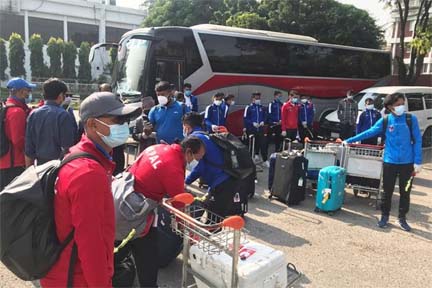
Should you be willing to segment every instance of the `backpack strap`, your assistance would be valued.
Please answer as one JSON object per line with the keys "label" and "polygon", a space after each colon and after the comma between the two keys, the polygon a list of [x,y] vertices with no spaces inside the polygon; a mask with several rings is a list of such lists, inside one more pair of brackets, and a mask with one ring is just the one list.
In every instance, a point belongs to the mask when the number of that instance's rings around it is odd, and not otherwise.
{"label": "backpack strap", "polygon": [[410,131],[411,144],[415,144],[415,140],[412,129],[412,114],[408,113],[406,113],[406,122],[408,127]]}

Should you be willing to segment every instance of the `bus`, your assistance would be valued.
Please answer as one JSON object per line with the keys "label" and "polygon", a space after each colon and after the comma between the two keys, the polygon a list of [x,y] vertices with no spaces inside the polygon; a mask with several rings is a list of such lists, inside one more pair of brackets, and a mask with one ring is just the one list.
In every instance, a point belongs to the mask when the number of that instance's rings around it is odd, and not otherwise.
{"label": "bus", "polygon": [[[118,44],[118,53],[112,77],[113,87],[117,93],[126,97],[134,97],[155,96],[154,88],[156,83],[161,80],[168,81],[181,90],[184,83],[191,83],[193,92],[198,98],[200,112],[212,102],[212,96],[217,92],[236,95],[235,106],[230,108],[229,122],[234,125],[229,130],[238,135],[242,129],[242,112],[246,105],[250,104],[252,92],[259,91],[262,95],[262,103],[266,105],[273,100],[274,90],[282,90],[286,98],[288,90],[295,89],[302,95],[310,96],[316,108],[316,122],[335,109],[337,100],[345,96],[348,90],[360,91],[368,87],[387,84],[391,71],[391,55],[386,51],[321,43],[312,37],[268,31],[239,28],[208,24],[202,24],[190,27],[158,27],[137,29],[125,33]],[[92,48],[90,58],[94,57],[95,50],[105,44],[100,44]]]}

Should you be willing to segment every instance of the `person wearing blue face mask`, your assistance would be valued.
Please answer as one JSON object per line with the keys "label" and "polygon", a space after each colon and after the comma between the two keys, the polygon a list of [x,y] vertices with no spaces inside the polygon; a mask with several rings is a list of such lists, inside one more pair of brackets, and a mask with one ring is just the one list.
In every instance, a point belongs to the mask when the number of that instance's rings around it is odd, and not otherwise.
{"label": "person wearing blue face mask", "polygon": [[[371,128],[381,117],[381,113],[377,110],[374,108],[373,99],[368,97],[365,101],[365,110],[360,114],[359,119],[357,126],[356,133],[359,134]],[[363,144],[377,145],[378,141],[378,137],[375,137],[367,139],[361,141],[362,145]]]}
{"label": "person wearing blue face mask", "polygon": [[191,111],[198,112],[198,101],[197,97],[192,94],[192,85],[189,83],[185,83],[183,89],[184,89],[185,103],[188,108],[189,106],[189,110]]}
{"label": "person wearing blue face mask", "polygon": [[[1,108],[4,112],[3,124],[0,138],[1,137],[2,153],[0,156],[0,191],[13,180],[17,176],[23,172],[25,168],[25,156],[24,152],[25,144],[25,138],[26,120],[30,110],[26,103],[27,102],[32,90],[36,85],[28,82],[20,78],[13,78],[7,82],[7,88],[9,91],[9,96],[6,101],[5,106]],[[9,145],[8,149],[4,145],[4,140],[8,141]]]}
{"label": "person wearing blue face mask", "polygon": [[77,133],[77,125],[66,110],[61,105],[65,100],[66,95],[68,88],[64,82],[56,78],[51,78],[43,83],[43,91],[45,102],[43,106],[33,111],[30,115],[27,122],[25,151],[26,157],[26,166],[32,166],[37,159],[37,164],[39,165],[55,159],[59,159],[63,152],[76,143]]}
{"label": "person wearing blue face mask", "polygon": [[[413,176],[421,171],[422,155],[422,138],[417,117],[412,114],[405,113],[405,98],[403,94],[396,93],[387,95],[384,101],[384,106],[390,113],[379,120],[369,129],[353,137],[346,140],[346,143],[351,143],[375,137],[384,133],[385,139],[385,148],[383,158],[383,192],[381,206],[381,218],[378,223],[379,228],[384,228],[388,226],[389,217],[391,206],[391,201],[395,186],[396,180],[399,177],[399,188],[400,192],[398,224],[404,231],[410,231],[411,229],[406,220],[406,214],[408,213],[410,202],[410,195]],[[410,117],[410,121],[406,120]],[[387,120],[387,124],[383,123]]]}
{"label": "person wearing blue face mask", "polygon": [[267,122],[269,125],[268,139],[269,141],[273,140],[275,147],[275,152],[279,152],[281,148],[282,139],[281,132],[281,109],[283,104],[282,99],[282,91],[274,91],[274,100],[270,103],[268,107]]}
{"label": "person wearing blue face mask", "polygon": [[223,105],[223,101],[224,95],[222,92],[217,92],[213,97],[213,104],[207,106],[205,110],[204,119],[207,131],[210,133],[216,133],[220,126],[225,126],[227,116],[228,112],[228,106]]}

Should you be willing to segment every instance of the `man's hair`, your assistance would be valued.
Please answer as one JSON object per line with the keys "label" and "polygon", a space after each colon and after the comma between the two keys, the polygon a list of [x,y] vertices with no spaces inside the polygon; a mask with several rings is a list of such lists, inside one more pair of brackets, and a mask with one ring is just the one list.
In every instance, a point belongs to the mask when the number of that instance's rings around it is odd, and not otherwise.
{"label": "man's hair", "polygon": [[155,86],[155,91],[158,92],[170,90],[172,90],[171,84],[169,82],[165,81],[162,81],[158,82]]}
{"label": "man's hair", "polygon": [[44,99],[49,100],[56,100],[58,96],[62,93],[66,93],[68,90],[67,85],[62,81],[57,78],[50,78],[44,82],[42,87],[44,95]]}
{"label": "man's hair", "polygon": [[202,146],[203,147],[204,147],[204,143],[199,138],[194,136],[190,136],[190,137],[185,138],[180,144],[184,153],[188,149],[190,149],[193,155],[199,152]]}
{"label": "man's hair", "polygon": [[374,101],[373,98],[368,97],[368,98],[365,99],[365,103],[369,101],[373,101],[372,102]]}
{"label": "man's hair", "polygon": [[217,98],[222,97],[223,98],[224,97],[224,93],[220,92],[216,92],[218,93],[214,94],[213,98]]}
{"label": "man's hair", "polygon": [[289,96],[298,95],[299,94],[297,90],[290,90],[289,95]]}
{"label": "man's hair", "polygon": [[274,92],[274,96],[279,95],[277,94],[282,94],[282,92],[278,90],[275,90]]}
{"label": "man's hair", "polygon": [[225,96],[224,100],[227,101],[231,100],[235,98],[235,95],[231,94],[227,94],[229,95]]}
{"label": "man's hair", "polygon": [[110,84],[108,83],[103,83],[101,84],[100,84],[98,88],[99,88],[99,92],[112,92],[112,88]]}
{"label": "man's hair", "polygon": [[387,108],[389,107],[387,106],[392,106],[400,99],[404,99],[405,101],[404,95],[400,93],[394,93],[386,96],[384,100],[384,107]]}
{"label": "man's hair", "polygon": [[257,95],[261,96],[261,93],[257,91],[252,93],[252,98]]}
{"label": "man's hair", "polygon": [[192,128],[197,127],[202,127],[203,125],[203,116],[200,114],[196,112],[189,112],[185,114],[182,119],[182,123],[191,126]]}
{"label": "man's hair", "polygon": [[183,92],[177,91],[176,91],[174,95],[177,101],[179,101],[179,99],[185,100],[185,97]]}
{"label": "man's hair", "polygon": [[183,88],[187,88],[191,89],[192,87],[193,86],[189,83],[184,83],[184,84]]}

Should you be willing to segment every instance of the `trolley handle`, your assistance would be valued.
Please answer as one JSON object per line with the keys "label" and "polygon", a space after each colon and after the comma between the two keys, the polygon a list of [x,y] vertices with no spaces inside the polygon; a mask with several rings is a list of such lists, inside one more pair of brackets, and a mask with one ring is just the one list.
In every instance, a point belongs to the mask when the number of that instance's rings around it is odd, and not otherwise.
{"label": "trolley handle", "polygon": [[380,145],[363,144],[359,144],[351,143],[346,145],[349,147],[358,148],[363,148],[376,150],[380,150],[384,149],[384,146]]}
{"label": "trolley handle", "polygon": [[314,144],[318,144],[322,145],[329,144],[340,144],[336,141],[332,141],[318,140],[311,140],[307,137],[306,136],[304,140],[306,142],[304,143]]}

